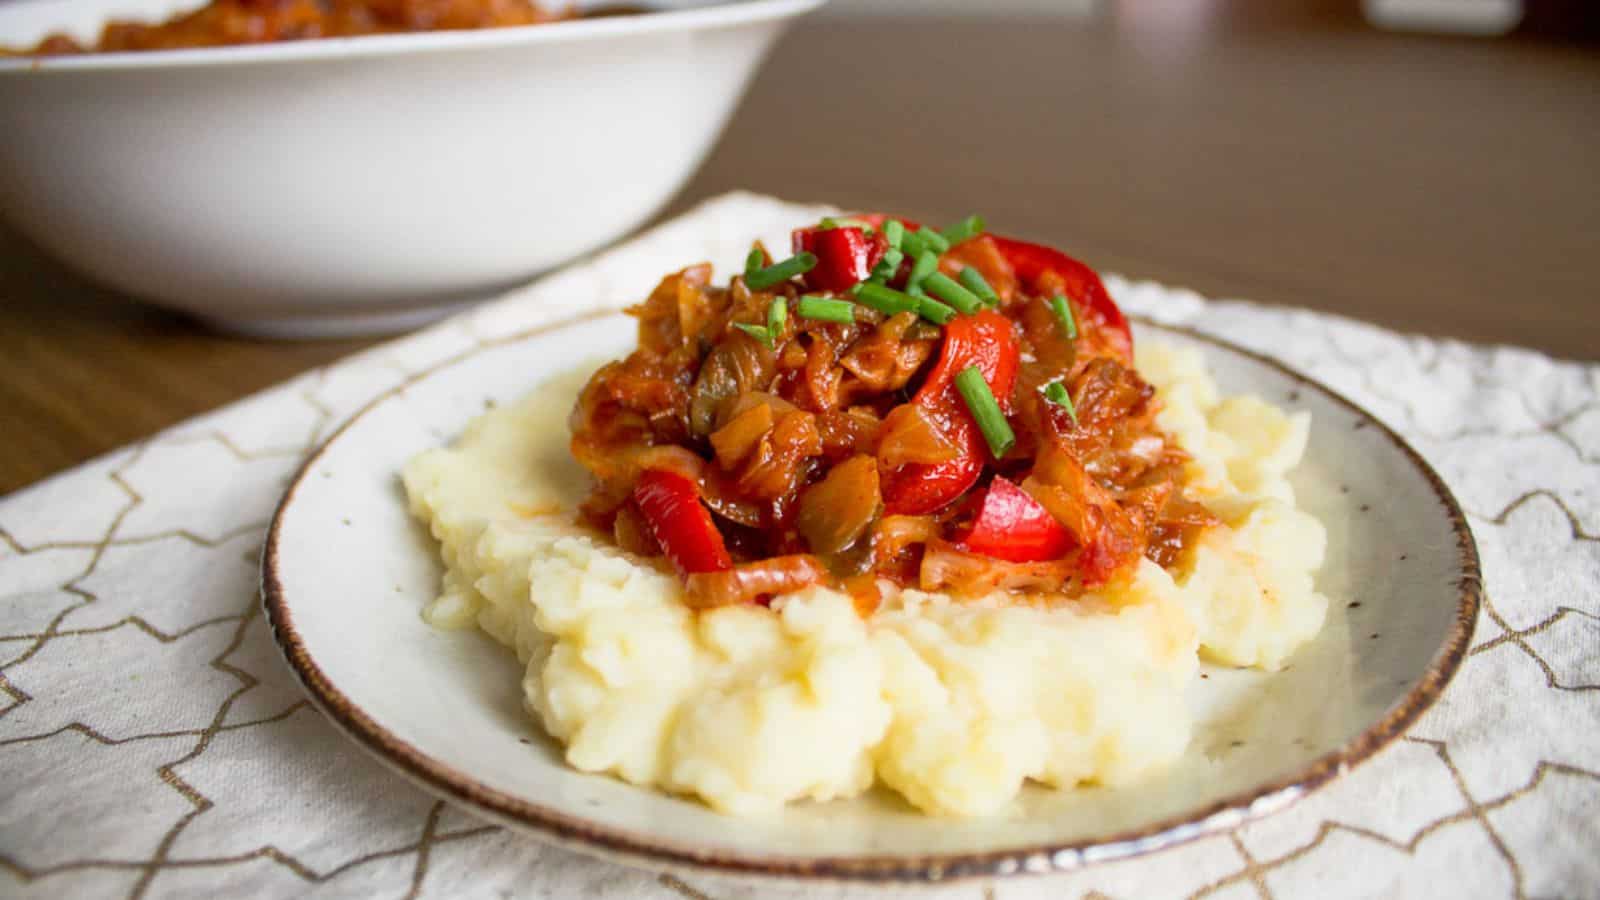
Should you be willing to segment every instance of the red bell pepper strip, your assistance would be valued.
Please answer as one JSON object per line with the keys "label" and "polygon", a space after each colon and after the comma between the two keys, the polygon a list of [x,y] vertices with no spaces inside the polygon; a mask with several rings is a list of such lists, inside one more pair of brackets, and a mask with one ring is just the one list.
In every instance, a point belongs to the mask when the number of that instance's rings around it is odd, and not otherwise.
{"label": "red bell pepper strip", "polygon": [[959,457],[943,463],[905,465],[884,474],[882,490],[886,508],[891,514],[922,515],[937,511],[957,499],[976,482],[989,455],[983,436],[954,385],[955,376],[968,367],[976,364],[1004,412],[1008,413],[1020,355],[1011,321],[997,311],[987,309],[971,316],[959,316],[945,326],[940,357],[912,402],[927,410],[961,451]]}
{"label": "red bell pepper strip", "polygon": [[1119,356],[1125,365],[1131,365],[1133,347],[1131,333],[1126,317],[1110,296],[1096,272],[1085,264],[1053,248],[999,236],[991,236],[1002,254],[1011,264],[1024,287],[1035,293],[1062,291],[1073,301],[1080,314],[1092,319],[1091,328],[1081,328],[1079,332],[1100,337],[1108,350]]}
{"label": "red bell pepper strip", "polygon": [[927,515],[938,511],[957,499],[976,482],[981,474],[987,448],[981,434],[968,418],[965,422],[952,416],[946,430],[953,432],[961,454],[953,460],[935,464],[912,463],[880,475],[886,512],[898,515]]}
{"label": "red bell pepper strip", "polygon": [[728,570],[732,567],[732,561],[721,534],[716,528],[706,507],[701,503],[698,489],[694,482],[679,474],[662,470],[648,470],[641,474],[632,495],[654,538],[681,575]]}
{"label": "red bell pepper strip", "polygon": [[840,227],[828,229],[806,228],[795,230],[792,234],[793,249],[797,253],[804,251],[814,253],[818,263],[801,277],[808,289],[843,293],[857,283],[867,278],[887,250],[887,244],[881,235],[867,236],[864,230],[858,227]]}
{"label": "red bell pepper strip", "polygon": [[1008,561],[1022,563],[1046,561],[1061,558],[1074,544],[1071,534],[1036,500],[1009,480],[997,476],[992,481],[979,504],[977,516],[968,528],[955,536],[957,544],[965,550]]}
{"label": "red bell pepper strip", "polygon": [[994,309],[985,309],[973,315],[956,317],[944,327],[941,354],[913,401],[928,407],[942,402],[965,410],[964,404],[954,386],[955,376],[973,364],[979,367],[1003,411],[1010,413],[1011,392],[1020,358],[1012,322]]}

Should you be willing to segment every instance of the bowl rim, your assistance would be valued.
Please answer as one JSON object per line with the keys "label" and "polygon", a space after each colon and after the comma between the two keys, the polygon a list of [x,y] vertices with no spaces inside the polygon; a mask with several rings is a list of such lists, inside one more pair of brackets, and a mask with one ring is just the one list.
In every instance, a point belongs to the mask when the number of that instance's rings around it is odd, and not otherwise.
{"label": "bowl rim", "polygon": [[341,731],[386,766],[437,796],[445,797],[479,814],[550,843],[646,869],[839,882],[938,883],[952,880],[1069,871],[1095,863],[1138,856],[1229,830],[1282,809],[1344,775],[1396,741],[1437,701],[1464,659],[1472,638],[1484,591],[1479,552],[1465,514],[1437,471],[1391,427],[1349,398],[1272,357],[1201,331],[1130,314],[1129,319],[1144,327],[1167,331],[1259,363],[1347,410],[1399,452],[1433,492],[1456,540],[1455,614],[1447,634],[1416,681],[1384,714],[1334,749],[1290,773],[1161,820],[1112,834],[981,851],[945,851],[921,855],[778,857],[735,850],[702,848],[604,825],[489,787],[389,732],[331,682],[311,656],[294,623],[279,570],[280,541],[286,516],[297,492],[327,450],[368,413],[417,382],[487,350],[524,341],[619,312],[602,310],[572,316],[478,344],[408,377],[372,399],[343,422],[298,468],[274,514],[262,548],[260,587],[262,605],[275,643],[312,703]]}
{"label": "bowl rim", "polygon": [[321,38],[270,43],[148,51],[128,51],[59,56],[24,55],[0,58],[0,76],[10,73],[41,75],[53,72],[120,71],[265,64],[408,55],[426,53],[603,41],[608,39],[729,28],[796,17],[823,5],[828,0],[724,0],[687,8],[654,10],[642,14],[491,28]]}

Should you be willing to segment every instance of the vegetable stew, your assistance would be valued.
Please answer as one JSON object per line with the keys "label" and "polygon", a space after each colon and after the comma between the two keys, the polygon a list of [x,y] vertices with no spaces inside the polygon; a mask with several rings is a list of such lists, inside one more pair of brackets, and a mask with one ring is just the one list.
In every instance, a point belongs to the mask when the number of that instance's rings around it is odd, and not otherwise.
{"label": "vegetable stew", "polygon": [[1092,269],[1054,249],[989,234],[976,216],[941,231],[880,215],[825,221],[794,233],[791,254],[777,259],[759,244],[727,286],[712,285],[709,264],[668,275],[631,314],[638,319],[638,349],[594,373],[572,414],[572,453],[596,478],[583,515],[632,553],[666,557],[686,579],[693,606],[755,602],[815,583],[848,589],[864,612],[876,607],[880,581],[968,597],[1006,590],[1022,596],[1070,598],[1127,574],[1142,556],[1170,567],[1214,518],[1186,493],[1185,454],[1157,425],[1155,390],[1133,370],[1130,326]]}

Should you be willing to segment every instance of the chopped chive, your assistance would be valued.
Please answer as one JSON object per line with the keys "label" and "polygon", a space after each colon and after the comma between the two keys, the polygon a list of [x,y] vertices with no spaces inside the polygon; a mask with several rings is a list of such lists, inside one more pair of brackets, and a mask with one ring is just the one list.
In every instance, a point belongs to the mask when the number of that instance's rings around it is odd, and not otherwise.
{"label": "chopped chive", "polygon": [[767,329],[774,339],[782,333],[787,319],[787,303],[783,297],[776,297],[769,306],[767,316]]}
{"label": "chopped chive", "polygon": [[1015,436],[982,373],[977,366],[973,365],[966,368],[955,377],[955,384],[984,437],[994,457],[1000,458],[1015,445]]}
{"label": "chopped chive", "polygon": [[930,249],[926,240],[921,232],[907,229],[903,234],[901,242],[901,248],[906,254],[915,259]]}
{"label": "chopped chive", "polygon": [[907,280],[908,291],[920,288],[925,279],[937,271],[938,257],[932,250],[921,252],[916,258]]}
{"label": "chopped chive", "polygon": [[956,316],[956,310],[950,306],[928,297],[920,297],[917,312],[924,318],[937,324],[944,325]]}
{"label": "chopped chive", "polygon": [[905,231],[903,223],[898,220],[891,219],[884,223],[883,233],[888,243],[889,247],[895,250],[900,250]]}
{"label": "chopped chive", "polygon": [[952,246],[977,236],[985,231],[985,223],[982,217],[978,215],[972,215],[942,231],[942,235]]}
{"label": "chopped chive", "polygon": [[745,265],[745,274],[747,277],[752,273],[761,269],[765,263],[767,258],[765,251],[759,245],[752,248],[747,257]]}
{"label": "chopped chive", "polygon": [[797,315],[803,318],[845,324],[854,323],[854,306],[848,301],[815,296],[803,296],[799,299],[796,309]]}
{"label": "chopped chive", "polygon": [[927,248],[941,254],[950,250],[950,243],[944,236],[934,229],[925,227],[916,232],[926,244]]}
{"label": "chopped chive", "polygon": [[821,221],[819,226],[820,230],[830,230],[849,227],[859,228],[866,232],[874,231],[872,226],[864,220],[848,217],[825,217]]}
{"label": "chopped chive", "polygon": [[993,306],[998,305],[999,299],[996,293],[976,267],[968,266],[960,271],[959,280],[965,287],[989,305]]}
{"label": "chopped chive", "polygon": [[769,328],[748,323],[733,323],[734,327],[757,339],[770,349],[774,346],[774,336]]}
{"label": "chopped chive", "polygon": [[1044,390],[1044,395],[1047,400],[1056,405],[1066,409],[1075,426],[1078,424],[1077,414],[1070,394],[1062,382],[1057,381],[1049,384]]}
{"label": "chopped chive", "polygon": [[880,282],[887,282],[897,273],[905,255],[901,251],[891,247],[878,262],[870,275],[868,279]]}
{"label": "chopped chive", "polygon": [[983,303],[977,295],[942,273],[935,271],[924,280],[925,289],[964,314],[970,315],[977,312],[983,307]]}
{"label": "chopped chive", "polygon": [[1065,296],[1058,294],[1049,301],[1049,305],[1068,340],[1076,340],[1078,336],[1078,330],[1070,303]]}
{"label": "chopped chive", "polygon": [[918,298],[873,282],[863,282],[856,286],[857,299],[864,305],[890,316],[906,311],[919,311],[921,302]]}
{"label": "chopped chive", "polygon": [[810,270],[817,264],[817,257],[809,252],[804,251],[770,266],[751,271],[747,268],[745,283],[751,290],[763,290],[772,287]]}

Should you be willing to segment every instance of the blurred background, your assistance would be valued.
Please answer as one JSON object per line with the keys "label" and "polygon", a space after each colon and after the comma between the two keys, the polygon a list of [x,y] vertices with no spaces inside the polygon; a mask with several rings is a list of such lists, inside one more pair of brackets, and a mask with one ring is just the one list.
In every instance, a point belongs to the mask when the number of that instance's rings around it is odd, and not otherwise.
{"label": "blurred background", "polygon": [[[942,222],[979,211],[999,230],[1059,245],[1102,270],[1189,286],[1206,294],[1317,308],[1415,332],[1529,346],[1566,358],[1600,360],[1600,4],[1546,0],[1276,0],[840,0],[795,27],[778,45],[715,151],[664,216],[735,187]],[[217,336],[176,315],[127,302],[70,274],[0,225],[0,412],[11,426],[0,450],[1,493],[374,342],[267,343]]]}

